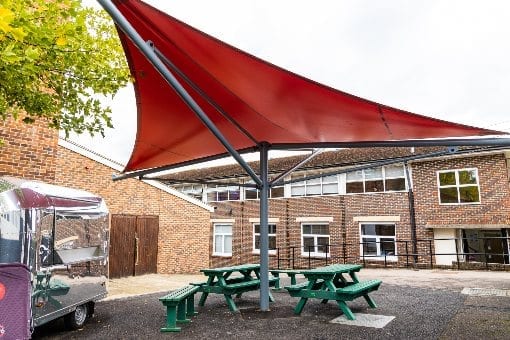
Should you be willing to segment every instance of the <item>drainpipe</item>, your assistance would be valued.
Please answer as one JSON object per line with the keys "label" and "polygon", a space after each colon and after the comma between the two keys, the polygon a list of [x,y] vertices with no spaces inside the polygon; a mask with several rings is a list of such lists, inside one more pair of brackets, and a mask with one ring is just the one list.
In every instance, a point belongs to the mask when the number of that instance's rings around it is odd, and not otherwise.
{"label": "drainpipe", "polygon": [[408,185],[408,200],[409,208],[410,224],[410,228],[412,244],[412,251],[414,255],[412,256],[413,267],[416,268],[417,258],[417,245],[416,226],[415,209],[414,200],[414,196],[409,168],[408,162],[404,162],[404,166],[405,170],[406,178]]}

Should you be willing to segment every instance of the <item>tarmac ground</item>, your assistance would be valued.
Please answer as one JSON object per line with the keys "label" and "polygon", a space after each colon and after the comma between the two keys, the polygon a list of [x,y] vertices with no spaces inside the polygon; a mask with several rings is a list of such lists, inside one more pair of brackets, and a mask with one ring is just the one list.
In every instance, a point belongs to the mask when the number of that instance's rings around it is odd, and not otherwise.
{"label": "tarmac ground", "polygon": [[[272,291],[276,302],[270,304],[271,312],[259,312],[259,295],[257,291],[244,294],[235,301],[241,312],[231,314],[222,295],[210,294],[204,307],[197,307],[198,315],[192,318],[191,323],[183,325],[180,333],[161,333],[159,329],[165,325],[166,311],[158,299],[167,292],[192,282],[203,281],[204,275],[148,275],[110,280],[108,284],[109,296],[96,304],[95,313],[82,330],[66,331],[61,319],[36,328],[33,339],[244,339],[248,338],[281,339],[450,339],[510,339],[510,272],[436,270],[381,269],[362,269],[358,275],[360,279],[380,278],[383,282],[379,290],[370,294],[377,304],[377,308],[371,309],[362,298],[347,303],[359,320],[371,320],[382,321],[380,325],[347,322],[336,304],[332,302],[323,305],[319,300],[310,299],[299,317],[292,312],[299,299],[290,297],[286,290]],[[289,284],[289,278],[283,277],[282,286]]]}

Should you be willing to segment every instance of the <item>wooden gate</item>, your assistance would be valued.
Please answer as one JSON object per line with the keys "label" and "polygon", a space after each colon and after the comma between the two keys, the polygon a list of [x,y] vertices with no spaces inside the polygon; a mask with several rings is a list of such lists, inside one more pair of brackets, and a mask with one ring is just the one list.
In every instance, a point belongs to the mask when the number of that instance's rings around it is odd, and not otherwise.
{"label": "wooden gate", "polygon": [[158,235],[159,227],[159,218],[155,216],[117,215],[112,215],[110,234],[109,269],[109,277],[114,278],[152,273],[157,273],[157,268]]}

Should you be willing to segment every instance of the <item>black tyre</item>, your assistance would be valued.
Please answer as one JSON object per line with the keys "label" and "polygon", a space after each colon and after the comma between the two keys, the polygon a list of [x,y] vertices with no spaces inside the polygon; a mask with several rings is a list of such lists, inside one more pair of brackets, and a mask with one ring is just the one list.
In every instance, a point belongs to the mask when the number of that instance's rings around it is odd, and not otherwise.
{"label": "black tyre", "polygon": [[77,306],[75,310],[75,311],[72,312],[64,316],[64,321],[66,328],[70,330],[82,329],[89,315],[89,305],[87,304],[82,304],[84,305]]}

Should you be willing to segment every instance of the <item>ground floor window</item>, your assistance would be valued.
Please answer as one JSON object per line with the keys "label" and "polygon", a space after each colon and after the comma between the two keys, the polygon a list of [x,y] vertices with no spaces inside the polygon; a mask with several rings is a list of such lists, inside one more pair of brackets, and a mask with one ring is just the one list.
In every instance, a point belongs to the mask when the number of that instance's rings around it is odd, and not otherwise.
{"label": "ground floor window", "polygon": [[463,229],[461,232],[462,239],[461,248],[462,246],[461,252],[464,253],[465,262],[480,262],[508,264],[509,262],[509,234],[508,229],[493,230],[473,229]]}
{"label": "ground floor window", "polygon": [[323,257],[328,256],[329,252],[330,236],[329,228],[329,224],[325,223],[302,223],[302,255],[309,256],[318,256]]}
{"label": "ground floor window", "polygon": [[214,232],[213,255],[224,256],[232,256],[232,224],[214,224]]}
{"label": "ground floor window", "polygon": [[[274,224],[268,224],[269,249],[269,253],[271,254],[275,254],[276,252],[276,225]],[[260,224],[254,224],[253,243],[253,249],[254,253],[260,253]]]}
{"label": "ground floor window", "polygon": [[397,260],[396,245],[395,224],[379,223],[363,223],[360,225],[361,245],[360,251],[363,257],[365,257],[377,259],[386,257],[387,260]]}

